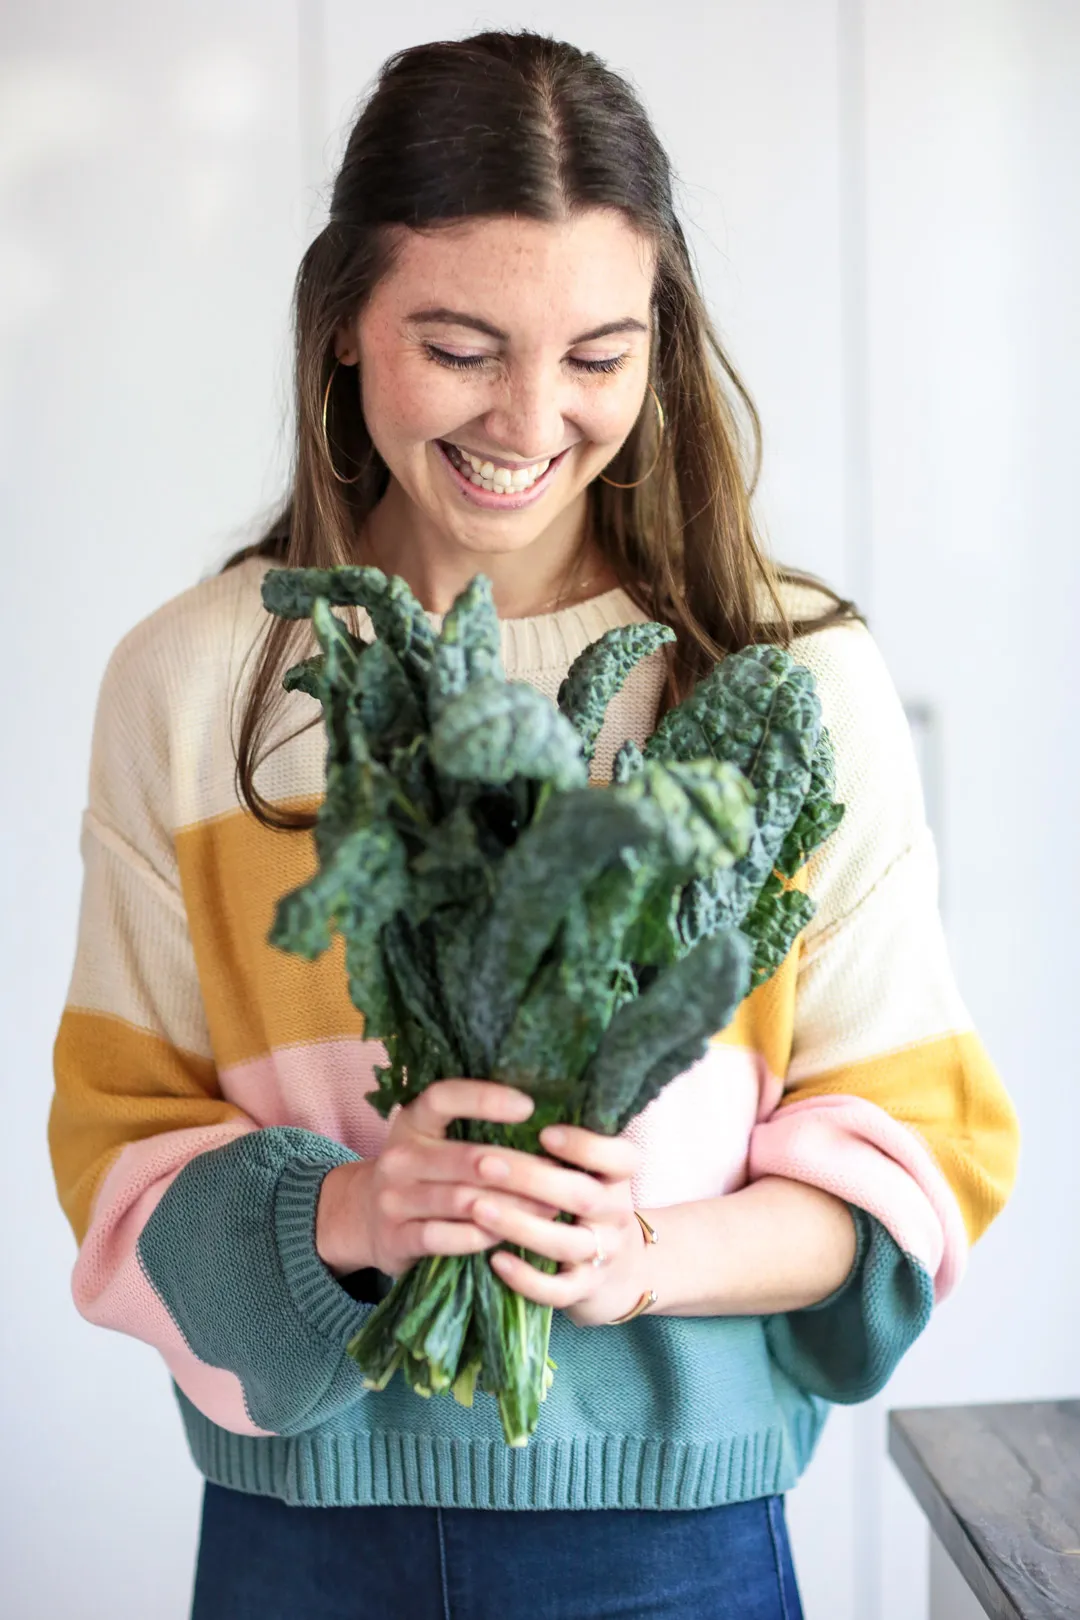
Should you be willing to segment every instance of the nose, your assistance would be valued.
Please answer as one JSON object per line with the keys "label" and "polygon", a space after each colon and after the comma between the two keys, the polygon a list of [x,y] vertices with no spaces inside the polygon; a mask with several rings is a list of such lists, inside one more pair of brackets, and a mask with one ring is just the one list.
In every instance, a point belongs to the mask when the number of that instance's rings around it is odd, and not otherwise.
{"label": "nose", "polygon": [[559,379],[537,366],[526,369],[517,368],[501,381],[496,399],[484,416],[484,428],[490,443],[499,445],[508,457],[531,461],[554,455],[564,448],[566,433]]}

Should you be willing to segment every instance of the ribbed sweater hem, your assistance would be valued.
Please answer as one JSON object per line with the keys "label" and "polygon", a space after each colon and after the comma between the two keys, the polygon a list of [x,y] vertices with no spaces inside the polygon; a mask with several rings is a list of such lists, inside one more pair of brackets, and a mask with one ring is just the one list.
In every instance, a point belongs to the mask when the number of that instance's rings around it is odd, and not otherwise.
{"label": "ribbed sweater hem", "polygon": [[620,1435],[586,1434],[550,1441],[535,1439],[524,1449],[510,1449],[500,1441],[468,1441],[403,1432],[312,1432],[293,1437],[258,1438],[240,1435],[212,1423],[176,1388],[192,1457],[201,1473],[214,1484],[303,1506],[401,1505],[525,1510],[612,1508],[672,1510],[702,1508],[782,1493],[793,1487],[811,1455],[826,1414],[826,1407],[792,1413],[789,1425],[780,1424],[709,1442],[654,1440]]}

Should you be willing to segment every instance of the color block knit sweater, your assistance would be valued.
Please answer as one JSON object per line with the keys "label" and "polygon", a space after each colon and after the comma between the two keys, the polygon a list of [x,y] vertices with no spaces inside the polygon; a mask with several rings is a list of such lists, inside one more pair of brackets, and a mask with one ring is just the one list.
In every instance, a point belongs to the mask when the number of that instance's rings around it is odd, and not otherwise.
{"label": "color block knit sweater", "polygon": [[[319,1186],[330,1166],[378,1153],[387,1128],[365,1099],[384,1048],[368,1039],[347,995],[341,942],[312,965],[265,943],[277,899],[315,870],[312,835],[266,831],[238,803],[234,784],[233,703],[264,615],[258,590],[266,563],[253,559],[169,602],[125,637],[111,658],[100,692],[81,845],[85,871],[75,966],[57,1040],[49,1139],[58,1191],[79,1243],[72,1294],[84,1317],[154,1344],[169,1367],[195,1462],[212,1481],[305,1504],[413,1503],[486,1507],[697,1507],[790,1489],[808,1460],[831,1402],[858,1402],[876,1392],[962,1272],[968,1247],[1000,1210],[1014,1180],[1016,1117],[955,987],[939,918],[935,856],[905,717],[874,640],[860,624],[836,627],[798,640],[792,651],[814,674],[835,748],[844,822],[802,874],[819,909],[778,973],[744,1002],[732,1026],[629,1127],[645,1151],[634,1198],[645,1209],[727,1194],[768,1173],[815,1184],[846,1200],[856,1217],[857,1257],[846,1283],[818,1306],[764,1317],[640,1318],[620,1327],[580,1329],[556,1312],[551,1349],[559,1371],[530,1446],[508,1450],[487,1396],[467,1412],[448,1399],[420,1400],[400,1382],[369,1393],[344,1348],[369,1311],[319,1260],[313,1237]],[[619,588],[571,609],[502,624],[504,667],[554,697],[572,657],[610,627],[644,617]],[[591,769],[603,781],[624,737],[643,743],[656,722],[662,653],[634,671],[607,718]],[[323,790],[324,736],[315,724],[271,755],[258,783],[273,800],[315,807]],[[274,731],[284,737],[318,715],[310,697],[288,696]],[[790,609],[813,615],[820,603],[800,590]]]}

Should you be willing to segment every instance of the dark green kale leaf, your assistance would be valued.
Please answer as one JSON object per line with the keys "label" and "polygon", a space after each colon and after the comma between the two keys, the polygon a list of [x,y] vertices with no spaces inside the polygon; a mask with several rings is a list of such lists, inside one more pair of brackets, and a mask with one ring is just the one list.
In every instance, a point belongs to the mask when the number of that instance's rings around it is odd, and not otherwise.
{"label": "dark green kale leaf", "polygon": [[644,769],[645,760],[640,748],[633,740],[626,739],[614,755],[612,780],[617,785],[623,785]]}
{"label": "dark green kale leaf", "polygon": [[538,972],[517,1011],[496,1062],[492,1077],[522,1087],[539,1098],[556,1098],[568,1103],[573,1085],[580,1077],[615,1009],[638,989],[623,952],[623,940],[638,914],[643,894],[650,880],[650,865],[627,847],[613,865],[598,874],[571,900],[553,951]]}
{"label": "dark green kale leaf", "polygon": [[554,788],[569,790],[587,782],[587,768],[582,756],[580,739],[573,728],[542,693],[526,682],[511,682],[484,675],[446,703],[431,731],[432,761],[446,776],[462,781],[493,785],[504,784],[519,776],[550,782]]}
{"label": "dark green kale leaf", "polygon": [[328,948],[334,928],[373,935],[404,901],[408,883],[404,846],[392,827],[382,824],[353,831],[339,842],[331,859],[323,864],[310,880],[285,894],[277,904],[269,943],[312,960]]}
{"label": "dark green kale leaf", "polygon": [[322,702],[325,690],[325,659],[321,653],[298,663],[285,672],[282,681],[284,689],[290,692],[296,690],[303,692]]}
{"label": "dark green kale leaf", "polygon": [[793,877],[815,851],[829,838],[839,825],[845,813],[845,805],[833,802],[832,796],[835,788],[835,763],[831,739],[827,730],[822,727],[812,761],[810,781],[802,807],[784,842],[776,862],[776,869],[789,878]]}
{"label": "dark green kale leaf", "polygon": [[559,689],[557,700],[559,709],[573,724],[581,737],[584,757],[591,760],[609,702],[621,688],[630,672],[637,664],[664,644],[674,642],[675,634],[671,627],[651,622],[613,628],[583,650],[572,663]]}
{"label": "dark green kale leaf", "polygon": [[490,863],[481,850],[476,823],[468,807],[459,806],[425,834],[424,847],[411,863],[412,885],[408,903],[408,916],[416,926],[441,909],[472,904],[479,896],[488,900],[494,888],[494,877]]}
{"label": "dark green kale leaf", "polygon": [[643,768],[631,775],[621,789],[628,801],[645,803],[656,817],[658,833],[662,835],[665,861],[673,874],[688,876],[730,866],[745,853],[756,826],[754,811],[755,792],[737,766],[707,757],[686,762],[645,760]]}
{"label": "dark green kale leaf", "polygon": [[658,838],[655,817],[639,803],[627,802],[621,789],[598,791],[586,788],[553,795],[537,818],[498,862],[492,903],[477,910],[472,923],[439,936],[439,973],[449,1002],[453,1004],[469,1029],[467,1074],[489,1075],[531,980],[576,895],[606,867],[618,861],[623,848],[654,849]]}
{"label": "dark green kale leaf", "polygon": [[362,725],[373,755],[384,762],[390,758],[394,750],[411,746],[424,727],[424,717],[399,657],[385,642],[376,640],[360,655],[354,686],[353,707]]}
{"label": "dark green kale leaf", "polygon": [[436,644],[428,688],[428,708],[433,721],[439,716],[449,700],[464,692],[470,685],[489,677],[499,681],[505,681],[501,655],[501,631],[493,601],[490,581],[483,575],[477,575],[457,597],[444,617]]}
{"label": "dark green kale leaf", "polygon": [[268,610],[290,620],[312,616],[317,598],[339,606],[361,606],[368,611],[376,635],[396,653],[417,697],[426,709],[427,683],[434,657],[435,635],[423,609],[403,579],[396,575],[389,578],[377,567],[345,566],[328,569],[269,569],[261,586],[263,604]]}
{"label": "dark green kale leaf", "polygon": [[810,672],[778,646],[754,646],[726,656],[683,703],[665,715],[645,747],[646,758],[692,758],[709,755],[731,761],[745,774],[755,792],[755,825],[746,854],[731,867],[690,883],[684,898],[679,927],[688,946],[708,933],[740,923],[774,866],[784,842],[802,808],[821,729],[820,705]]}
{"label": "dark green kale leaf", "polygon": [[752,951],[752,962],[750,988],[755,988],[773,975],[786,958],[797,936],[812,918],[816,908],[814,902],[800,890],[786,889],[781,878],[774,873],[766,880],[754,904],[742,922],[740,930],[748,940]]}
{"label": "dark green kale leaf", "polygon": [[750,971],[750,946],[737,930],[727,930],[700,941],[691,951],[660,973],[637,998],[624,1003],[615,1013],[583,1077],[582,1086],[586,1101],[581,1123],[587,1128],[609,1136],[617,1134],[658,1095],[665,1085],[704,1055],[710,1036],[727,1026],[747,991]]}
{"label": "dark green kale leaf", "polygon": [[[403,911],[399,911],[384,924],[379,937],[379,944],[402,1005],[406,1009],[408,1042],[403,1040],[408,1049],[409,1085],[414,1094],[433,1079],[460,1072],[461,1059],[450,1033],[450,1021],[437,972],[433,938],[430,931],[413,925]],[[429,1072],[417,1074],[412,1050],[417,1045]],[[423,1038],[418,1044],[415,1038],[418,1033]]]}

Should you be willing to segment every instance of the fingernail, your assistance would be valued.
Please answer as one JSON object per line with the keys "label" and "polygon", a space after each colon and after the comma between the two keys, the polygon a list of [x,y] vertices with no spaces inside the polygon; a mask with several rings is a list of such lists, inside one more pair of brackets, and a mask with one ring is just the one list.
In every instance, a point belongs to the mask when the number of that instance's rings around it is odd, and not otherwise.
{"label": "fingernail", "polygon": [[487,1179],[504,1180],[510,1175],[510,1170],[505,1161],[495,1157],[485,1157],[480,1161],[479,1168],[480,1174]]}
{"label": "fingernail", "polygon": [[540,1140],[546,1145],[556,1148],[563,1146],[567,1140],[567,1132],[558,1126],[551,1126],[544,1129],[540,1134]]}
{"label": "fingernail", "polygon": [[519,1115],[522,1120],[528,1118],[534,1110],[535,1104],[533,1099],[525,1094],[517,1093],[514,1099],[516,1106],[514,1112]]}
{"label": "fingernail", "polygon": [[499,1207],[485,1200],[478,1200],[474,1206],[473,1213],[481,1220],[497,1220],[499,1215]]}

